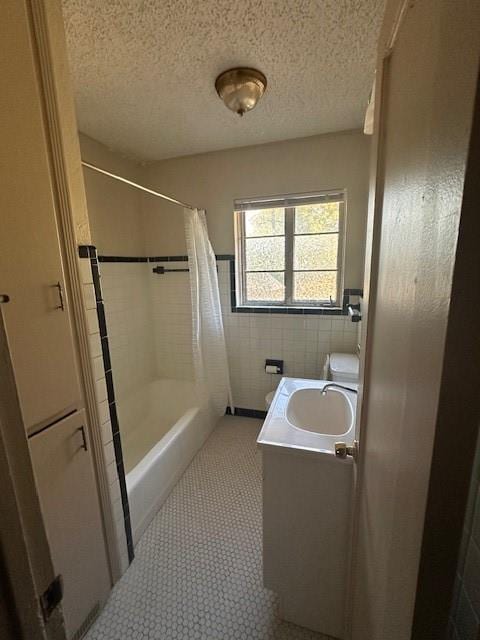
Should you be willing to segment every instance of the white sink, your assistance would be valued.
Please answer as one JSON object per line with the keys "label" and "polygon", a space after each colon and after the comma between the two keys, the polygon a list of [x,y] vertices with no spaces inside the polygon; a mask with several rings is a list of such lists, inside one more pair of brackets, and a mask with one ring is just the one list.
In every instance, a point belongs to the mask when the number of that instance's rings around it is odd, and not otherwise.
{"label": "white sink", "polygon": [[[330,381],[293,378],[283,378],[277,390],[257,441],[260,445],[270,445],[315,451],[334,455],[336,442],[340,440],[350,445],[354,439],[356,400],[356,393],[336,387],[330,387],[322,394],[323,387]],[[356,386],[349,383],[349,387],[356,388]]]}
{"label": "white sink", "polygon": [[353,417],[352,405],[348,400],[344,392],[335,387],[330,387],[325,393],[319,388],[301,388],[292,393],[287,404],[286,415],[287,420],[294,426],[315,433],[340,436],[348,433],[352,425]]}

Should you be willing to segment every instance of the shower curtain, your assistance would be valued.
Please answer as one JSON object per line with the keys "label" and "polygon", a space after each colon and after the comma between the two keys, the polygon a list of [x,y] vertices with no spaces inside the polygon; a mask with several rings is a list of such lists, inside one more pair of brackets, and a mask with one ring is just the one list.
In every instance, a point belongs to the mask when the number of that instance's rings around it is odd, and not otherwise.
{"label": "shower curtain", "polygon": [[194,367],[197,385],[208,394],[212,407],[219,416],[224,414],[227,405],[233,410],[228,364],[219,292],[216,259],[208,235],[205,211],[196,209],[184,209],[185,231],[189,265],[193,323],[192,327]]}

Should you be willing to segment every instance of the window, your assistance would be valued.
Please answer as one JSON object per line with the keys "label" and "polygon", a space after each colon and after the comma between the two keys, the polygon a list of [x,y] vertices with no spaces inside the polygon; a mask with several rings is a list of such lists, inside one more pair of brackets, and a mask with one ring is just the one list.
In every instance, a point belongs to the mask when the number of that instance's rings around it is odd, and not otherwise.
{"label": "window", "polygon": [[340,306],[342,285],[344,214],[345,200],[343,192],[335,192],[235,201],[237,271],[236,276],[237,306],[277,306],[300,307]]}

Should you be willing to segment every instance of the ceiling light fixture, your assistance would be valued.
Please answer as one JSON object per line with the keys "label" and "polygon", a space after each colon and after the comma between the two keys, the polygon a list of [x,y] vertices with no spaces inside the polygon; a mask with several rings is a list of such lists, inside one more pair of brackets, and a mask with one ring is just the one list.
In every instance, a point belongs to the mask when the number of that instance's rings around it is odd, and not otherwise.
{"label": "ceiling light fixture", "polygon": [[240,67],[227,70],[220,74],[215,81],[215,87],[218,94],[224,103],[226,107],[241,116],[246,112],[254,108],[266,90],[267,82],[266,78],[262,72],[252,68],[248,68]]}

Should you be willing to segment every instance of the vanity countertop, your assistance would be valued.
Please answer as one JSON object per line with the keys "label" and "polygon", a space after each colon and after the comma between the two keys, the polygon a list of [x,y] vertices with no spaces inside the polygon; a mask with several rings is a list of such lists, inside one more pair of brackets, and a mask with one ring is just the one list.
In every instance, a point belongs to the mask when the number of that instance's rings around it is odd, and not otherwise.
{"label": "vanity countertop", "polygon": [[[345,426],[340,425],[336,428],[331,429],[329,433],[320,433],[308,428],[302,428],[293,424],[289,405],[295,393],[301,390],[321,390],[325,385],[333,383],[326,380],[316,380],[284,377],[280,382],[257,440],[258,444],[263,447],[280,447],[330,455],[335,455],[335,442],[341,441],[350,444],[354,441],[357,394],[345,389],[340,390],[336,387],[326,393],[336,393],[342,396],[346,404],[348,420]],[[311,407],[311,412],[321,411],[321,396],[316,396],[318,402]],[[357,388],[356,384],[348,383],[348,387]],[[312,412],[312,425],[315,421],[315,416]],[[344,460],[351,462],[351,458]]]}

